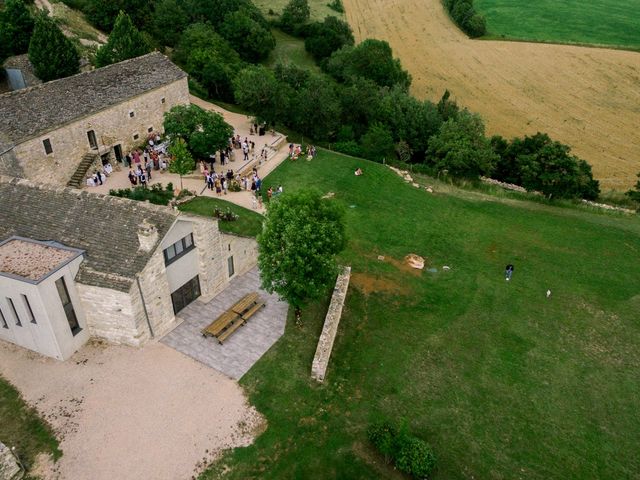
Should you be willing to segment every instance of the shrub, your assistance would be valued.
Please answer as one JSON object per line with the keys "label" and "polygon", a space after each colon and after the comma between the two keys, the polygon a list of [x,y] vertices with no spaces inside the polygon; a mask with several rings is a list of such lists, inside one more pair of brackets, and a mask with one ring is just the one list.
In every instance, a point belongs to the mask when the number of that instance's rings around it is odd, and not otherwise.
{"label": "shrub", "polygon": [[357,142],[353,140],[348,140],[350,141],[346,141],[336,142],[333,146],[334,150],[351,156],[358,157],[362,157],[362,150],[360,146]]}
{"label": "shrub", "polygon": [[344,13],[344,8],[341,0],[333,0],[333,1],[327,4],[327,6],[335,11],[340,13]]}
{"label": "shrub", "polygon": [[332,16],[328,16],[321,22],[314,22],[308,26],[305,42],[305,49],[317,60],[322,60],[328,57],[334,52],[346,45],[354,45],[354,38],[351,29],[347,23]]}
{"label": "shrub", "polygon": [[416,478],[423,479],[428,477],[435,467],[436,458],[429,445],[421,439],[409,434],[406,424],[399,430],[390,422],[384,421],[371,425],[367,430],[367,436],[369,440],[384,457],[387,463],[393,462],[397,469]]}
{"label": "shrub", "polygon": [[217,207],[214,210],[213,215],[214,217],[224,221],[236,221],[239,217],[238,215],[233,213],[228,206],[226,210],[223,210]]}
{"label": "shrub", "polygon": [[117,190],[111,189],[109,192],[110,195],[138,201],[148,201],[153,204],[160,205],[167,205],[174,196],[172,183],[168,183],[165,188],[160,184],[153,184],[150,188],[138,187]]}
{"label": "shrub", "polygon": [[477,13],[473,5],[473,0],[444,0],[444,4],[454,22],[466,33],[472,38],[480,37],[486,34],[486,22],[484,17]]}

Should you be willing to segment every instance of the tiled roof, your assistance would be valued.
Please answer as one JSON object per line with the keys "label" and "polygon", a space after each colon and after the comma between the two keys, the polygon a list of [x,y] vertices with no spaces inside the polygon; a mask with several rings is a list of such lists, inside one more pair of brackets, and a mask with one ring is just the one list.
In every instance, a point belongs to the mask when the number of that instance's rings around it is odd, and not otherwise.
{"label": "tiled roof", "polygon": [[157,52],[153,52],[146,55],[69,77],[48,82],[28,88],[0,95],[0,153],[9,146],[16,145],[24,141],[122,102],[136,96],[186,77],[186,73],[176,66],[165,56]]}
{"label": "tiled roof", "polygon": [[166,234],[180,213],[170,208],[106,195],[95,194],[80,190],[36,184],[26,180],[0,176],[0,241],[15,235],[36,240],[58,242],[69,247],[85,250],[86,254],[76,278],[80,283],[124,291],[128,291],[137,274],[144,269],[154,250],[147,252],[139,249],[138,227],[145,219],[157,228],[159,242]]}

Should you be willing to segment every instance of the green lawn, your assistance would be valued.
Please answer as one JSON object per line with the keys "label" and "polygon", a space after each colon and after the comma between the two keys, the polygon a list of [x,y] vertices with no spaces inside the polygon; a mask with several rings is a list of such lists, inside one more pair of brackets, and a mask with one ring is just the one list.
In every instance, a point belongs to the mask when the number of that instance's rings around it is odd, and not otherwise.
{"label": "green lawn", "polygon": [[211,217],[215,208],[218,208],[224,211],[228,209],[240,217],[234,221],[229,221],[219,220],[219,227],[220,231],[244,236],[255,237],[261,232],[263,216],[258,213],[236,205],[224,200],[208,197],[197,197],[192,200],[179,206],[180,211]]}
{"label": "green lawn", "polygon": [[[266,416],[268,427],[252,446],[232,451],[201,478],[218,478],[225,466],[231,469],[223,478],[289,479],[294,478],[400,478],[369,446],[364,433],[368,424],[378,419],[407,420],[412,432],[431,443],[438,457],[436,479],[497,479],[640,478],[640,374],[640,278],[637,260],[640,254],[640,218],[582,211],[455,190],[432,194],[411,187],[382,165],[322,151],[314,162],[285,162],[265,180],[265,184],[283,184],[285,192],[312,186],[334,195],[347,209],[349,246],[340,259],[354,268],[352,281],[325,385],[319,386],[310,380],[311,363],[327,305],[313,305],[305,311],[304,328],[297,328],[290,317],[285,335],[241,380],[254,406]],[[399,263],[409,253],[421,254],[438,273],[408,271]],[[507,284],[502,273],[507,262],[516,265],[513,280]],[[365,170],[361,178],[352,174],[359,165]]]}
{"label": "green lawn", "polygon": [[492,36],[504,36],[509,38],[549,42],[590,44],[615,46],[633,49],[640,49],[640,0],[592,0],[588,2],[581,0],[532,0],[525,2],[518,0],[476,0],[474,4],[477,10],[486,16],[488,33]]}
{"label": "green lawn", "polygon": [[276,46],[265,63],[268,67],[273,67],[279,63],[286,64],[292,64],[310,70],[319,71],[319,67],[316,64],[314,59],[305,49],[304,40],[287,34],[277,29],[271,29],[276,41]]}
{"label": "green lawn", "polygon": [[20,396],[17,390],[7,381],[0,377],[0,441],[10,447],[14,447],[21,461],[27,469],[31,468],[37,455],[41,453],[50,453],[56,461],[62,454],[58,447],[58,442],[49,426],[39,418],[35,410],[27,406]]}

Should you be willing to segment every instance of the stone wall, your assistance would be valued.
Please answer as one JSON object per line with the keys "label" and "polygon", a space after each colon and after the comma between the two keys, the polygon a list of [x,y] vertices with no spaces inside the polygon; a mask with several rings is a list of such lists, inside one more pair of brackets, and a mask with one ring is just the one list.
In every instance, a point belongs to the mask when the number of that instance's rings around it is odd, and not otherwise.
{"label": "stone wall", "polygon": [[208,302],[228,285],[228,279],[225,271],[226,267],[226,258],[223,253],[221,246],[221,234],[216,220],[193,216],[188,218],[193,221],[193,234],[198,256],[198,271],[202,298],[201,301]]}
{"label": "stone wall", "polygon": [[24,473],[9,448],[0,441],[0,480],[17,480],[23,478]]}
{"label": "stone wall", "polygon": [[[163,131],[163,114],[173,106],[189,103],[187,79],[184,78],[170,84],[150,91],[144,94],[64,126],[18,145],[13,149],[25,177],[38,182],[65,185],[77,168],[84,154],[91,152],[102,154],[110,152],[114,145],[122,145],[123,155],[135,147],[145,143],[149,127],[156,131]],[[94,130],[99,148],[91,151],[87,135],[88,130]],[[10,160],[3,160],[0,165],[6,175],[16,176],[17,171],[4,171],[5,167],[10,167]],[[47,156],[43,146],[43,140],[49,138],[53,152]],[[132,111],[134,116],[129,116]]]}
{"label": "stone wall", "polygon": [[75,283],[76,287],[83,305],[90,336],[100,338],[112,343],[139,346],[149,337],[148,328],[145,324],[142,329],[138,326],[140,322],[135,319],[139,314],[138,309],[132,300],[136,292],[127,293],[105,288]]}
{"label": "stone wall", "polygon": [[339,324],[343,307],[347,292],[351,273],[351,267],[344,267],[342,273],[338,275],[330,304],[319,340],[313,361],[311,374],[313,378],[320,382],[324,381],[325,376]]}
{"label": "stone wall", "polygon": [[224,259],[224,267],[227,271],[228,277],[228,258],[233,256],[234,268],[234,276],[241,275],[249,271],[257,265],[258,248],[257,241],[251,237],[245,237],[226,233],[222,233],[221,238],[222,252]]}

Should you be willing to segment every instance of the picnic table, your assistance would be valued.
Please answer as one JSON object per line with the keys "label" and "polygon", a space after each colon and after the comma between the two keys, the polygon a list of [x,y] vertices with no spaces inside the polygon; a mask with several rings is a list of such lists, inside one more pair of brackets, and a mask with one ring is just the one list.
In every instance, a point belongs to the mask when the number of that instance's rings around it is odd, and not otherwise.
{"label": "picnic table", "polygon": [[260,299],[258,293],[254,292],[247,295],[240,300],[229,309],[222,314],[208,326],[202,330],[203,336],[215,336],[219,342],[221,344],[253,315],[261,308],[266,305]]}

